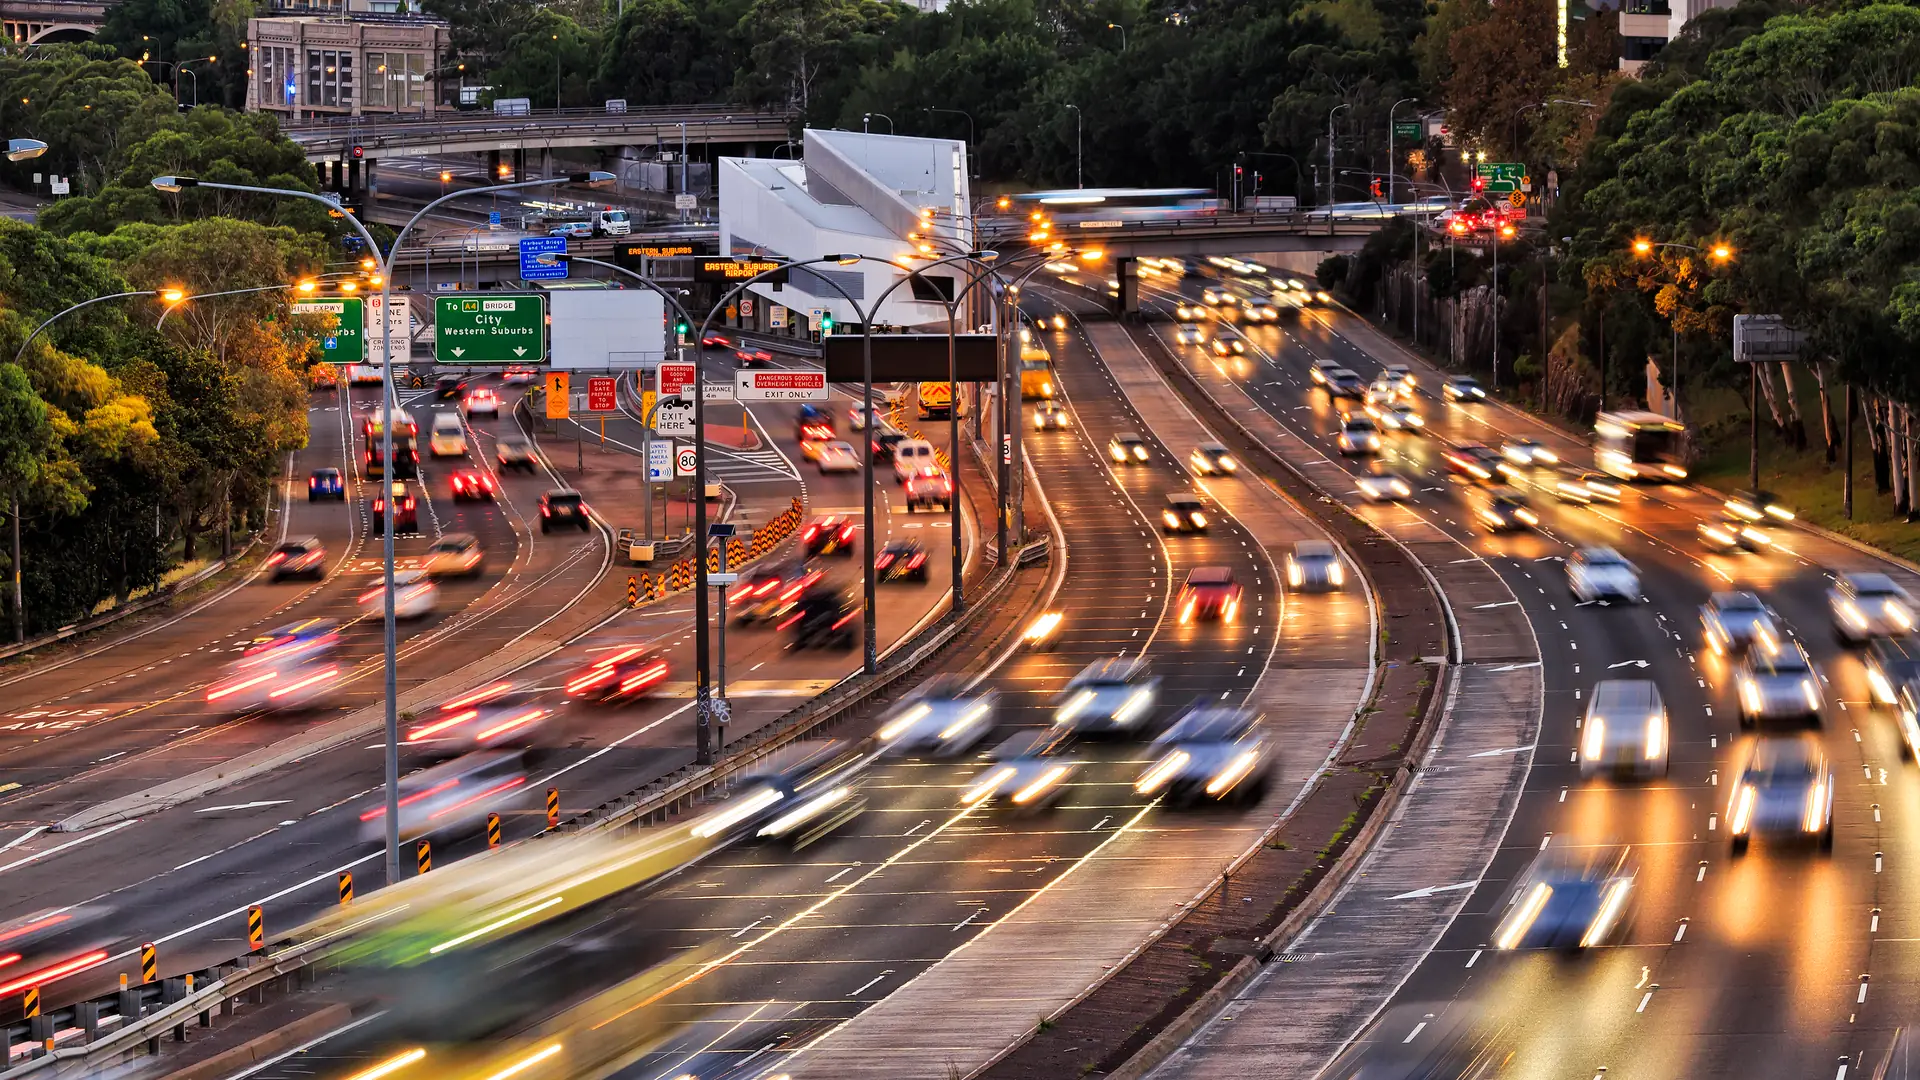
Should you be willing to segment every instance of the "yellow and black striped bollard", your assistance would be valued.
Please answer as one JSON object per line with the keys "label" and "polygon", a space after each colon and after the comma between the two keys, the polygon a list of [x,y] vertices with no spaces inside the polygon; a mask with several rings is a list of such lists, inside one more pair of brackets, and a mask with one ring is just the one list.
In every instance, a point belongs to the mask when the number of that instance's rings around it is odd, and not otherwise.
{"label": "yellow and black striped bollard", "polygon": [[501,843],[501,819],[497,813],[489,813],[486,822],[486,840],[488,849],[497,849]]}
{"label": "yellow and black striped bollard", "polygon": [[431,846],[430,840],[423,838],[416,843],[417,872],[422,875],[430,871],[432,867]]}
{"label": "yellow and black striped bollard", "polygon": [[247,930],[249,947],[250,951],[259,952],[264,946],[264,910],[258,905],[253,905],[248,908],[247,923]]}
{"label": "yellow and black striped bollard", "polygon": [[343,906],[350,905],[354,899],[354,890],[353,879],[351,871],[341,871],[338,876],[338,883],[339,903]]}
{"label": "yellow and black striped bollard", "polygon": [[639,602],[639,592],[637,579],[630,575],[627,581],[627,587],[626,594],[628,607],[637,607]]}
{"label": "yellow and black striped bollard", "polygon": [[557,788],[549,788],[546,796],[547,826],[548,830],[556,829],[559,822],[559,796]]}
{"label": "yellow and black striped bollard", "polygon": [[140,963],[143,984],[155,982],[157,978],[157,949],[154,943],[149,942],[141,945]]}
{"label": "yellow and black striped bollard", "polygon": [[39,987],[35,986],[26,988],[24,993],[23,1008],[23,1014],[26,1019],[33,1019],[41,1016],[41,993]]}

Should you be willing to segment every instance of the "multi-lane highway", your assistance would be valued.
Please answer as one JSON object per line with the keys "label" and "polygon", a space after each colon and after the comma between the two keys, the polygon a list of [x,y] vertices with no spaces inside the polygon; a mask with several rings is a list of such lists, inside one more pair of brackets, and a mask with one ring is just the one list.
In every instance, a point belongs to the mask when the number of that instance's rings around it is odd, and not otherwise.
{"label": "multi-lane highway", "polygon": [[[1899,900],[1916,805],[1893,718],[1872,704],[1857,651],[1836,645],[1825,595],[1832,569],[1881,569],[1912,588],[1917,579],[1903,567],[1808,531],[1782,530],[1783,549],[1729,556],[1704,552],[1694,527],[1718,514],[1718,500],[1681,486],[1630,487],[1620,505],[1560,503],[1550,469],[1522,470],[1541,524],[1517,534],[1489,537],[1469,516],[1465,484],[1447,475],[1442,446],[1531,436],[1581,466],[1592,460],[1583,440],[1492,404],[1446,405],[1436,395],[1439,373],[1419,364],[1427,434],[1388,434],[1385,453],[1419,488],[1409,508],[1500,572],[1538,634],[1546,698],[1522,796],[1504,842],[1444,936],[1401,984],[1347,1015],[1364,1019],[1391,994],[1392,1008],[1355,1051],[1382,1060],[1458,1040],[1519,1076],[1815,1076],[1873,1063],[1913,1012],[1914,972],[1903,943],[1914,916]],[[1698,610],[1713,591],[1759,591],[1813,656],[1825,693],[1818,738],[1835,767],[1834,849],[1756,841],[1744,858],[1731,855],[1727,819],[1730,786],[1756,737],[1797,735],[1792,726],[1742,730],[1733,670],[1703,643]],[[1314,360],[1331,360],[1372,380],[1386,363],[1410,360],[1344,311],[1317,308],[1279,325],[1243,327],[1252,346],[1244,364],[1223,362],[1155,327],[1164,345],[1200,378],[1226,384],[1336,465],[1359,474],[1365,463],[1338,454],[1339,408],[1308,376]],[[1595,855],[1625,847],[1637,872],[1630,922],[1619,941],[1581,956],[1493,947],[1516,878],[1545,849]],[[1342,955],[1312,951],[1317,941],[1343,941],[1332,919],[1301,942],[1302,959],[1251,989],[1162,1070],[1163,1076],[1230,1076],[1336,1049],[1352,1030],[1295,1046],[1266,1024],[1291,1015]],[[1582,778],[1575,757],[1584,709],[1598,680],[1628,676],[1657,682],[1671,720],[1671,772],[1659,779]],[[1581,604],[1569,593],[1563,561],[1583,547],[1613,546],[1638,566],[1644,603]],[[1360,920],[1416,911],[1428,898],[1366,897],[1357,891],[1339,904],[1341,915]]]}

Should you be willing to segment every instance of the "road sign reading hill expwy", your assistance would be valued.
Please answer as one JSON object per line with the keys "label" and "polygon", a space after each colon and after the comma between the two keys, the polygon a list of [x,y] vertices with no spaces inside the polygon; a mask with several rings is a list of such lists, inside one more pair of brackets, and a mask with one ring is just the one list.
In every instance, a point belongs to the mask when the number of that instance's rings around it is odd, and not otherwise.
{"label": "road sign reading hill expwy", "polygon": [[360,298],[315,298],[296,302],[291,305],[291,312],[296,315],[321,315],[335,320],[332,326],[321,333],[322,360],[335,364],[359,364],[365,361],[364,335],[365,321],[363,302]]}
{"label": "road sign reading hill expwy", "polygon": [[437,297],[435,313],[435,358],[440,364],[523,364],[544,362],[547,357],[544,297],[531,294],[473,298]]}

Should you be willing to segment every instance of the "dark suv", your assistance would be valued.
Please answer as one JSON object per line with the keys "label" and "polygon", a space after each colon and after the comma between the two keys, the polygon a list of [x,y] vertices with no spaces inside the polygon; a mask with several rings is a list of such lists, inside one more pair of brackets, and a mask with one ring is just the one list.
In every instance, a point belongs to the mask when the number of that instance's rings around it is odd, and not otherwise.
{"label": "dark suv", "polygon": [[540,503],[542,533],[550,533],[554,527],[576,527],[585,532],[591,529],[589,508],[579,492],[569,489],[553,489],[542,495]]}

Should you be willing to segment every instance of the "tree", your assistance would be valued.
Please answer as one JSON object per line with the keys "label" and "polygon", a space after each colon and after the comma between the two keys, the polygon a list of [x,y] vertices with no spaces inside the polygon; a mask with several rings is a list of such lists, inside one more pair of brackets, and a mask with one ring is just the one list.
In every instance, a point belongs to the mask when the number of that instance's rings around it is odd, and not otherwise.
{"label": "tree", "polygon": [[636,0],[626,5],[624,15],[603,43],[597,82],[610,97],[626,98],[633,107],[722,100],[728,93],[740,59],[730,33],[747,10],[745,0],[691,5],[684,0]]}
{"label": "tree", "polygon": [[40,481],[42,465],[54,446],[54,432],[47,405],[36,395],[24,370],[12,363],[0,363],[0,491],[7,501],[10,526],[9,569],[13,638],[16,644],[26,640],[26,619],[23,596],[21,507],[23,499]]}
{"label": "tree", "polygon": [[576,106],[585,105],[593,90],[594,58],[601,53],[599,34],[550,9],[539,9],[509,40],[504,58],[491,69],[490,77],[500,97],[526,97],[537,103],[558,107],[569,102]]}
{"label": "tree", "polygon": [[[96,40],[113,48],[119,54],[145,63],[146,70],[155,81],[167,86],[183,102],[221,103],[234,108],[245,104],[247,62],[243,44],[247,39],[247,20],[253,13],[252,5],[236,0],[124,0],[109,7]],[[190,60],[192,76],[179,76],[179,65]],[[182,84],[193,87],[191,94]]]}
{"label": "tree", "polygon": [[908,9],[874,0],[755,0],[740,22],[739,33],[752,44],[749,51],[751,66],[743,72],[738,86],[753,102],[790,107],[805,116],[812,116],[816,83],[838,71],[855,72],[863,61],[878,50],[881,38]]}

